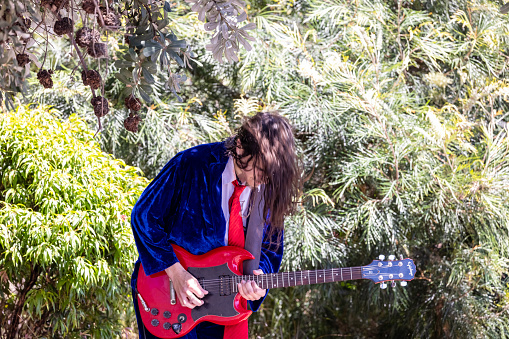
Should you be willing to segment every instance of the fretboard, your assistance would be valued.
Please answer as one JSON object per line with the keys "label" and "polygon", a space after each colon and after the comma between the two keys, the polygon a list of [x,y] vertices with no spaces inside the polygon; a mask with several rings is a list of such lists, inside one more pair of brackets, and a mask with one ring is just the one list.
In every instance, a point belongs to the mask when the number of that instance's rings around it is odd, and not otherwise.
{"label": "fretboard", "polygon": [[255,281],[260,288],[267,289],[278,288],[295,286],[317,284],[342,281],[360,279],[362,278],[361,267],[350,267],[346,268],[340,268],[316,270],[307,271],[285,272],[269,274],[235,276],[233,277],[234,281],[233,288],[236,292],[236,284],[243,280],[248,281]]}

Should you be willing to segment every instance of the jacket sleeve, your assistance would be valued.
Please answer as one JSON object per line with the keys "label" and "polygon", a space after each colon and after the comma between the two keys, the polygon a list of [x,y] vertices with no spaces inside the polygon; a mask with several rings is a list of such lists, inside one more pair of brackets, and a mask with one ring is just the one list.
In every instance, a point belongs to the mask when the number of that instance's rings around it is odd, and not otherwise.
{"label": "jacket sleeve", "polygon": [[185,179],[185,164],[184,166],[181,152],[169,161],[143,192],[133,208],[131,215],[131,225],[135,241],[139,254],[140,259],[146,274],[149,275],[159,272],[176,263],[178,260],[168,239],[169,229],[171,225],[169,221],[169,216],[176,211],[180,198],[179,194],[181,186]]}
{"label": "jacket sleeve", "polygon": [[[274,273],[278,272],[281,264],[283,253],[283,232],[279,240],[279,246],[277,245],[278,241],[278,235],[276,231],[275,234],[269,240],[264,234],[264,237],[261,250],[259,267],[263,272],[265,274]],[[267,288],[267,293],[263,297],[258,300],[248,302],[252,311],[256,312],[260,308],[261,304],[266,297],[269,290]],[[265,232],[266,234],[271,225],[266,227]]]}

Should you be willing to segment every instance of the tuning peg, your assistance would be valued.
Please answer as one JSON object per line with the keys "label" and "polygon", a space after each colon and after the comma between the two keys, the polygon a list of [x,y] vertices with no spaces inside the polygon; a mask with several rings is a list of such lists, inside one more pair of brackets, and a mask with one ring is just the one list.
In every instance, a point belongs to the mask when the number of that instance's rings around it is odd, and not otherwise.
{"label": "tuning peg", "polygon": [[401,280],[400,285],[403,287],[407,286],[407,281],[402,281]]}
{"label": "tuning peg", "polygon": [[395,260],[395,255],[389,255],[388,259],[391,260],[389,261]]}
{"label": "tuning peg", "polygon": [[379,255],[379,260],[382,261],[386,258],[385,257],[384,255]]}
{"label": "tuning peg", "polygon": [[380,285],[381,290],[382,289],[386,289],[387,288],[387,284],[384,282],[383,281]]}

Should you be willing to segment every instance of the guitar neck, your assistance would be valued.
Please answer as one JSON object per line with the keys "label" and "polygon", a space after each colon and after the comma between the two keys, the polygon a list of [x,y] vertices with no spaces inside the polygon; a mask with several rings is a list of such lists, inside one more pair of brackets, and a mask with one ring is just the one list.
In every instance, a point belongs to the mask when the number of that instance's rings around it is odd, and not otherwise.
{"label": "guitar neck", "polygon": [[268,274],[258,275],[245,275],[235,277],[235,282],[237,283],[243,280],[248,281],[255,281],[260,288],[267,289],[317,284],[362,279],[362,267],[358,267],[336,268],[330,269],[310,270],[306,271],[286,272]]}

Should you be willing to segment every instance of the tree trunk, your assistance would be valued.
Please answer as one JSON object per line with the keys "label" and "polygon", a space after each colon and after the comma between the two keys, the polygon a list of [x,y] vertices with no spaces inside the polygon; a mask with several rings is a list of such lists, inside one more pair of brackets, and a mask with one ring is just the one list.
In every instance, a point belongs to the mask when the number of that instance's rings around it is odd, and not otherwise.
{"label": "tree trunk", "polygon": [[40,270],[38,266],[34,267],[31,263],[31,271],[30,278],[27,280],[23,289],[18,295],[18,299],[15,306],[12,314],[11,321],[9,328],[7,331],[7,339],[15,339],[17,336],[19,328],[19,323],[24,305],[26,300],[27,293],[32,289],[36,282],[40,274]]}

